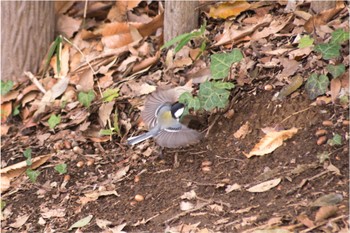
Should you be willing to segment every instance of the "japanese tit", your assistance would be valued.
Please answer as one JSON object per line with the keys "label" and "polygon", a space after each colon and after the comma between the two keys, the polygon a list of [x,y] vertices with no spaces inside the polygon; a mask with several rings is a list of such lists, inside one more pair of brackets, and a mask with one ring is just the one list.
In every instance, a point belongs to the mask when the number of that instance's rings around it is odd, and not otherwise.
{"label": "japanese tit", "polygon": [[198,142],[202,135],[198,132],[185,126],[179,122],[179,120],[183,113],[185,108],[184,104],[176,102],[180,94],[178,90],[171,89],[169,90],[158,90],[149,95],[146,99],[144,109],[141,113],[141,117],[150,130],[148,132],[141,135],[128,138],[127,141],[129,145],[134,145],[147,139],[154,138],[157,144],[164,147],[174,148],[184,146]]}

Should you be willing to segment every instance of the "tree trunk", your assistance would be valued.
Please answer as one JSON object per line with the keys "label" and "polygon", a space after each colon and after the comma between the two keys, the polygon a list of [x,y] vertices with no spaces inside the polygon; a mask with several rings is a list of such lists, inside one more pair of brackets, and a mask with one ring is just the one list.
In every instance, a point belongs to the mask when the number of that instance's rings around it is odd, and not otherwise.
{"label": "tree trunk", "polygon": [[199,1],[179,1],[169,0],[165,2],[165,8],[164,31],[164,41],[168,41],[177,36],[181,34],[186,33],[198,28],[199,12],[198,5],[199,7]]}
{"label": "tree trunk", "polygon": [[334,0],[330,0],[326,1],[311,1],[311,3],[310,7],[313,12],[317,14],[318,13],[322,12],[322,11],[330,9],[335,7],[336,5],[336,1]]}
{"label": "tree trunk", "polygon": [[1,1],[1,80],[11,80],[19,82],[22,80],[24,70],[25,71],[30,71],[37,74],[40,65],[47,51],[50,44],[53,40],[55,29],[55,22],[54,1]]}

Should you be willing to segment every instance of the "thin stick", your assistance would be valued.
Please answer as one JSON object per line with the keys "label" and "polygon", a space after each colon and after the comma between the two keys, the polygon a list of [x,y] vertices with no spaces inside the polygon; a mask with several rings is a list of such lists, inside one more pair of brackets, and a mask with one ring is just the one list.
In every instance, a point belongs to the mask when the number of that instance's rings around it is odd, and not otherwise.
{"label": "thin stick", "polygon": [[307,108],[294,113],[282,120],[280,123],[282,123],[291,117],[298,114],[308,110],[313,106],[311,106]]}
{"label": "thin stick", "polygon": [[34,84],[36,85],[41,92],[45,94],[46,92],[45,88],[42,85],[34,75],[30,72],[24,72],[24,73],[33,83]]}

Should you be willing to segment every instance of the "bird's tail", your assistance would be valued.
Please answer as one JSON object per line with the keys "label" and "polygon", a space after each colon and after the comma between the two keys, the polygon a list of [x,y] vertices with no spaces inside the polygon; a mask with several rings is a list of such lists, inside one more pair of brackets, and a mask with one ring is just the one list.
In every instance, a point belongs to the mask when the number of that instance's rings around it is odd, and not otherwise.
{"label": "bird's tail", "polygon": [[138,136],[131,137],[127,139],[127,143],[130,145],[134,145],[141,142],[154,136],[152,132],[151,131],[146,133],[145,133]]}

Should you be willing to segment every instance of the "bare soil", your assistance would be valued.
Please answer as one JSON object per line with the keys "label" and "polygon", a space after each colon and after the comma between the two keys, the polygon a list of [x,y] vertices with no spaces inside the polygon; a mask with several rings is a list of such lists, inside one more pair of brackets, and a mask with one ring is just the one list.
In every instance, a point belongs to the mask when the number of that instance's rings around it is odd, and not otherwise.
{"label": "bare soil", "polygon": [[[280,102],[271,101],[273,93],[258,87],[256,93],[242,92],[231,105],[235,112],[231,119],[227,119],[220,113],[209,119],[209,125],[213,124],[208,134],[201,143],[187,148],[147,152],[147,147],[155,148],[152,141],[136,148],[144,153],[136,154],[135,149],[115,142],[103,143],[83,142],[67,143],[57,154],[54,148],[55,142],[46,142],[41,146],[32,144],[33,156],[48,153],[55,153],[50,161],[38,169],[41,173],[36,183],[32,183],[24,176],[16,180],[17,184],[16,188],[1,197],[7,204],[5,211],[10,212],[10,216],[2,222],[2,232],[67,232],[69,227],[77,221],[89,215],[94,216],[86,227],[81,228],[81,232],[102,232],[101,228],[95,223],[97,219],[109,220],[115,226],[125,223],[124,232],[162,232],[178,225],[179,232],[185,232],[192,225],[199,232],[236,232],[270,226],[284,227],[297,231],[308,229],[312,232],[322,232],[327,228],[329,233],[348,227],[349,203],[349,161],[348,140],[344,138],[349,129],[341,121],[348,120],[349,110],[332,104],[312,106],[304,92]],[[261,129],[276,126],[286,128],[297,127],[300,131],[272,153],[261,157],[246,158],[243,152],[248,153],[264,134]],[[325,221],[318,222],[319,226],[313,230],[300,223],[296,218],[303,213],[314,221],[317,210],[308,205],[318,198],[329,193],[337,193],[343,195],[343,200],[337,206],[338,210],[330,219],[327,225]],[[11,142],[10,137],[4,137],[1,162],[8,165],[23,160],[19,142]],[[335,133],[342,135],[343,146],[317,145],[315,133],[319,129],[327,129],[327,138],[332,138]],[[246,191],[248,187],[276,178],[282,178],[281,184],[265,192],[253,193]],[[84,194],[95,190],[116,190],[119,196],[111,195],[101,196],[84,204]],[[58,175],[53,166],[63,161],[68,164],[68,182],[64,185],[64,175]],[[245,122],[249,122],[251,132],[243,139],[236,139],[233,135]],[[29,213],[28,221],[18,229],[11,227],[17,217]],[[179,208],[182,201],[191,202],[195,207],[186,212]],[[329,159],[322,164],[317,156],[320,152],[330,152]],[[197,196],[191,200],[182,200],[181,195],[193,190]],[[226,192],[227,186],[239,183],[241,189]],[[327,170],[328,164],[333,164],[341,173]],[[333,122],[334,126],[322,126],[325,119]],[[138,202],[134,198],[138,194],[145,199]],[[85,164],[78,168],[76,164],[82,161]],[[51,213],[49,217],[42,217],[46,213]]]}

